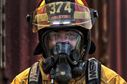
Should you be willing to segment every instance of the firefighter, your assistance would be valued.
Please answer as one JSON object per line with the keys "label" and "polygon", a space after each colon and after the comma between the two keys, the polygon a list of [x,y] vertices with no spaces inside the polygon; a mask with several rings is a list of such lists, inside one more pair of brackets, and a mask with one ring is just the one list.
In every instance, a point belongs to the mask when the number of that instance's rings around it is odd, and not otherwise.
{"label": "firefighter", "polygon": [[38,32],[39,39],[39,43],[34,53],[35,55],[39,54],[43,55],[41,59],[37,62],[35,63],[29,68],[25,70],[15,77],[11,84],[127,84],[123,78],[122,78],[116,73],[102,64],[94,58],[88,58],[88,54],[90,53],[93,46],[91,45],[93,44],[91,40],[91,30],[94,23],[97,17],[97,11],[90,9],[89,8],[86,2],[87,1],[79,0],[43,0],[37,8],[33,13],[32,17],[30,17],[30,22],[32,22],[33,28],[33,32]]}

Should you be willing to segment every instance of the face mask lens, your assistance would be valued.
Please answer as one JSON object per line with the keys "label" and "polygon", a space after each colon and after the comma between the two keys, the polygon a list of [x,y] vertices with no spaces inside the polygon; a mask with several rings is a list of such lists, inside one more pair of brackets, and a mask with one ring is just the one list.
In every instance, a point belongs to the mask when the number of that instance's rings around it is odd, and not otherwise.
{"label": "face mask lens", "polygon": [[52,40],[59,41],[63,39],[63,40],[74,41],[72,40],[77,40],[77,39],[79,35],[78,33],[69,31],[70,32],[51,32],[49,35],[49,40]]}
{"label": "face mask lens", "polygon": [[66,34],[66,38],[72,41],[75,40],[77,40],[79,36],[79,34],[75,32],[69,32],[67,33]]}
{"label": "face mask lens", "polygon": [[75,31],[50,31],[52,32],[48,32],[48,33],[45,37],[46,42],[48,45],[49,49],[53,48],[56,44],[57,43],[62,42],[71,44],[73,47],[73,48],[77,47],[77,44],[79,46],[80,45],[81,37],[80,33],[79,33]]}

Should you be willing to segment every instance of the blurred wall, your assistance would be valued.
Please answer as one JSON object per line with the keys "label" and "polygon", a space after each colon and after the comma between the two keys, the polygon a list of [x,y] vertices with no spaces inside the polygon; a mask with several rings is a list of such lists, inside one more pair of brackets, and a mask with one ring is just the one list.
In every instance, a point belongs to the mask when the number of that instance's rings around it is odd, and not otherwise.
{"label": "blurred wall", "polygon": [[[127,80],[127,67],[126,69],[127,61],[127,14],[127,10],[126,12],[127,6],[127,0],[87,0],[88,3],[90,8],[92,8],[97,9],[99,13],[99,17],[97,22],[94,26],[93,30],[92,31],[92,38],[96,45],[96,52],[91,56],[95,56],[98,59],[105,65],[116,71],[118,73],[125,79]],[[33,56],[33,51],[35,47],[37,44],[37,34],[33,34],[31,29],[28,25],[26,21],[26,16],[27,14],[32,12],[34,9],[36,5],[36,1],[32,0],[7,0],[6,3],[6,11],[5,9],[6,17],[6,39],[5,37],[6,45],[6,67],[4,72],[5,77],[8,81],[6,82],[9,84],[10,81],[20,72],[26,68],[30,66],[36,61],[36,57]]]}
{"label": "blurred wall", "polygon": [[126,69],[127,61],[127,27],[127,10],[126,12],[127,6],[127,1],[125,0],[87,0],[90,6],[90,7],[94,8],[98,10],[99,14],[98,22],[97,23],[92,31],[93,31],[93,38],[95,42],[97,47],[97,52],[96,50],[95,56],[104,64],[108,66],[115,71],[120,74],[123,78],[127,80],[127,71],[126,73],[127,67]]}

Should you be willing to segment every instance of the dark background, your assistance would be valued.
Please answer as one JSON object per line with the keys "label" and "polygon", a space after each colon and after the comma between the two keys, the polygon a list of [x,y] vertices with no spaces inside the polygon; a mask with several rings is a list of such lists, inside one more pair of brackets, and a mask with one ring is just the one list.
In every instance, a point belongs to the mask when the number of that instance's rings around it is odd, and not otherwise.
{"label": "dark background", "polygon": [[[126,81],[127,79],[127,67],[126,69],[127,63],[127,10],[127,0],[87,0],[89,7],[92,8],[97,9],[99,13],[99,17],[98,20],[94,26],[92,30],[92,38],[96,45],[96,52],[91,56],[94,56],[99,60],[105,65],[112,69],[122,76]],[[6,53],[5,51],[6,61],[6,65],[3,70],[4,72],[3,76],[5,81],[7,82],[3,84],[9,83],[7,84],[9,84],[16,75],[28,67],[29,67],[36,61],[37,57],[33,56],[33,52],[38,42],[37,39],[37,34],[33,33],[31,27],[28,26],[26,19],[26,15],[34,10],[36,6],[36,1],[38,0],[6,0],[5,9],[6,18],[5,23],[5,30],[6,34],[5,39]]]}

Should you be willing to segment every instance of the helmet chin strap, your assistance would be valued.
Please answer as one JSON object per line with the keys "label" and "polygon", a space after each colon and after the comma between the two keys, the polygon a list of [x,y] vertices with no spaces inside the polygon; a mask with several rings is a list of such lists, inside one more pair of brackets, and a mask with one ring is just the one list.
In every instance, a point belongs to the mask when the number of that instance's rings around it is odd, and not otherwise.
{"label": "helmet chin strap", "polygon": [[77,51],[72,48],[71,44],[70,44],[66,42],[58,42],[60,43],[56,43],[56,44],[52,50],[52,54],[53,56],[48,57],[43,65],[44,71],[48,73],[50,73],[52,82],[54,80],[55,80],[59,83],[57,84],[66,84],[73,78],[77,77],[78,76],[82,76],[80,75],[84,72],[85,62],[81,60],[81,57],[79,53],[77,53]]}

